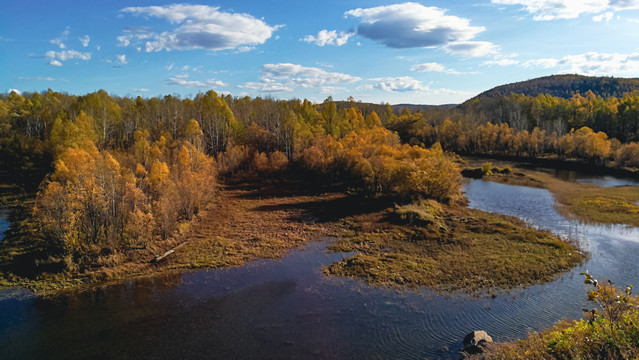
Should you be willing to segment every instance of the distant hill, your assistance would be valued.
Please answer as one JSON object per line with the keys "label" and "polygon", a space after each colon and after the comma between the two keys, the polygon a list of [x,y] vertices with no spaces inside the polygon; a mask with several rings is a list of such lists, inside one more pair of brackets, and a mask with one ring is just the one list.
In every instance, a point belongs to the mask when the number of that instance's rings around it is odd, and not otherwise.
{"label": "distant hill", "polygon": [[450,109],[454,108],[458,106],[458,104],[429,105],[409,104],[394,104],[396,105],[391,105],[391,107],[395,113],[402,113],[403,109],[408,108],[412,112],[423,110],[436,108],[441,109]]}
{"label": "distant hill", "polygon": [[575,91],[583,94],[590,90],[596,95],[606,98],[614,96],[621,97],[625,93],[635,91],[639,91],[639,78],[594,77],[579,75],[553,75],[499,86],[482,93],[477,96],[478,98],[487,97],[495,97],[508,96],[512,93],[521,94],[534,97],[540,94],[549,94],[558,97],[570,99]]}
{"label": "distant hill", "polygon": [[[452,109],[460,105],[458,104],[428,105],[426,104],[411,104],[403,103],[401,104],[396,104],[390,105],[394,113],[399,114],[406,108],[413,112],[421,110],[434,109],[440,109],[445,110]],[[386,108],[386,104],[383,103],[379,104],[361,102],[357,102],[355,105],[367,115],[371,111],[375,111],[378,115],[384,112]],[[339,109],[344,108],[348,108],[351,106],[351,102],[347,101],[335,101],[335,103]]]}

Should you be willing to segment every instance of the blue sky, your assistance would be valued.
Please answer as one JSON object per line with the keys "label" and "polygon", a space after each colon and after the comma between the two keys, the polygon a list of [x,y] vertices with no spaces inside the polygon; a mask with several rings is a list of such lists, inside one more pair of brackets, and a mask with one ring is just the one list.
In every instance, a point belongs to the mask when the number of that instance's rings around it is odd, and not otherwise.
{"label": "blue sky", "polygon": [[3,1],[0,17],[0,90],[41,91],[49,88],[74,94],[83,94],[101,89],[117,95],[147,97],[170,94],[189,96],[211,89],[236,96],[270,96],[283,99],[304,98],[319,102],[330,95],[339,100],[352,96],[358,101],[373,102],[433,104],[458,103],[496,85],[559,73],[574,73],[602,76],[639,77],[639,0],[514,0],[393,2],[372,0],[276,1],[204,1],[184,3],[143,0],[135,1],[22,1]]}

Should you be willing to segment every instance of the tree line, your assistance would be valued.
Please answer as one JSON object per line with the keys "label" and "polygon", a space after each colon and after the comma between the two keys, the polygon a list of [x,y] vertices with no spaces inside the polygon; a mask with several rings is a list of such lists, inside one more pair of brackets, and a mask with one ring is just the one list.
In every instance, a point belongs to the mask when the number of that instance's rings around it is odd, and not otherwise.
{"label": "tree line", "polygon": [[38,238],[64,257],[68,268],[79,270],[91,266],[127,261],[135,250],[187,231],[194,216],[216,198],[217,176],[251,175],[264,176],[285,171],[292,165],[313,177],[365,194],[384,194],[405,202],[418,198],[431,198],[445,203],[460,200],[459,171],[453,157],[444,153],[438,145],[428,149],[414,145],[402,144],[398,135],[382,126],[395,116],[388,105],[365,105],[360,107],[353,101],[338,103],[329,98],[323,104],[314,104],[307,100],[282,100],[223,97],[212,90],[187,100],[172,96],[148,99],[112,97],[103,90],[83,96],[74,96],[50,91],[20,95],[13,92],[0,100],[0,149],[5,165],[16,168],[51,164],[51,172],[42,183],[33,213],[33,229]]}
{"label": "tree line", "polygon": [[567,160],[575,160],[600,165],[639,168],[639,94],[627,94],[622,98],[600,98],[589,91],[583,96],[577,93],[569,100],[547,95],[532,97],[514,94],[507,97],[474,99],[455,109],[430,109],[412,112],[406,110],[388,122],[386,127],[398,133],[404,142],[430,146],[438,141],[445,150],[462,154],[491,156],[495,155],[533,158],[550,157]]}

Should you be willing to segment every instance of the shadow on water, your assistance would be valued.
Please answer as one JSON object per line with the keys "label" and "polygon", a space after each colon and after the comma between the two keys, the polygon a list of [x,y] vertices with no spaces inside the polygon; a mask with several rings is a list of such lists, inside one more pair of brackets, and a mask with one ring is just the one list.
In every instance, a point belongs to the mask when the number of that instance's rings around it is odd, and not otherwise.
{"label": "shadow on water", "polygon": [[580,318],[585,296],[583,281],[578,273],[586,269],[597,275],[607,275],[619,283],[632,282],[639,278],[639,271],[635,265],[639,251],[639,234],[636,229],[619,226],[598,226],[581,224],[564,218],[554,210],[552,196],[545,190],[471,180],[464,186],[471,207],[518,216],[535,225],[577,240],[591,254],[588,262],[550,283],[513,291],[490,298],[474,298],[461,294],[444,296],[430,291],[404,292],[368,286],[363,281],[323,276],[321,267],[351,255],[326,253],[329,239],[310,243],[279,260],[260,260],[238,268],[210,270],[161,276],[46,298],[36,298],[26,291],[10,290],[0,292],[0,355],[4,359],[61,358],[69,359],[92,358],[179,359],[278,358],[457,358],[463,336],[471,330],[483,329],[498,340],[507,340],[526,336],[527,332],[548,327],[561,318]]}

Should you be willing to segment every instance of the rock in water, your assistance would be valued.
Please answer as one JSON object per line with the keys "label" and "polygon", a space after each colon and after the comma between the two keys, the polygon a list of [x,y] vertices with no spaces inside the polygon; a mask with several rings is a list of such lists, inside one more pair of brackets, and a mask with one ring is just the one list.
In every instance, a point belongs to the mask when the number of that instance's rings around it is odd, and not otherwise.
{"label": "rock in water", "polygon": [[463,342],[464,344],[464,351],[472,354],[479,353],[483,352],[483,348],[484,348],[486,344],[493,342],[492,338],[483,330],[475,331],[470,333],[465,337]]}

